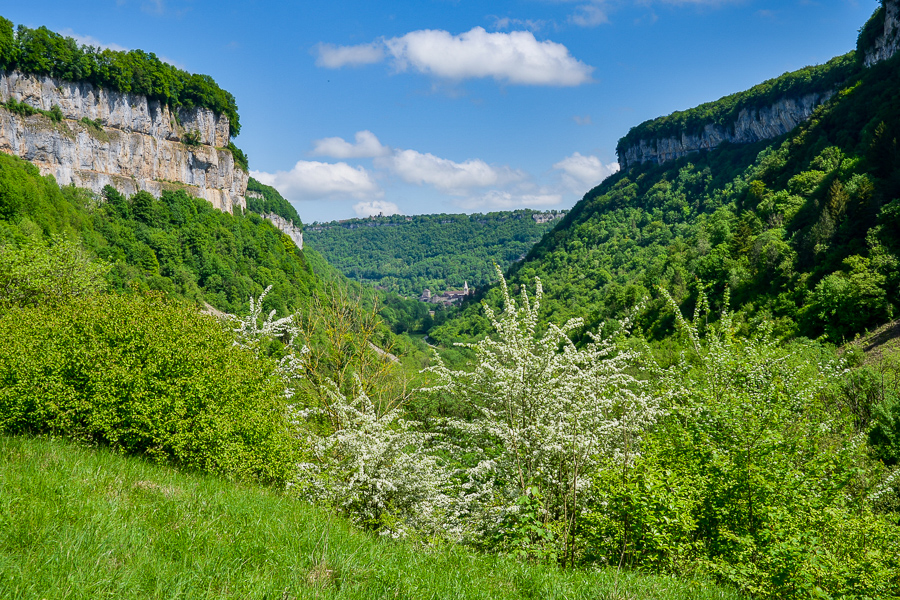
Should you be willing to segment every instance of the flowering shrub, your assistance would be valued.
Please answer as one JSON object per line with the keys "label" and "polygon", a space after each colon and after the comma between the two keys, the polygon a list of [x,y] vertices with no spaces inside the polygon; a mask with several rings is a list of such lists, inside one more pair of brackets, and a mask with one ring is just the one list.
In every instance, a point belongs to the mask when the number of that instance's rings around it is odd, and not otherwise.
{"label": "flowering shrub", "polygon": [[[403,419],[400,406],[381,414],[359,385],[356,397],[348,399],[332,384],[323,391],[330,397],[328,415],[335,425],[333,430],[323,434],[310,427],[305,429],[306,443],[311,447],[312,461],[301,464],[292,485],[299,496],[307,500],[329,503],[362,526],[396,535],[402,535],[413,529],[423,530],[432,527],[444,477],[437,459],[425,450],[430,436],[416,430],[413,424]],[[303,411],[300,416],[308,420],[324,409]]]}
{"label": "flowering shrub", "polygon": [[[551,324],[542,332],[539,317],[542,288],[538,278],[534,299],[522,288],[520,305],[513,299],[498,268],[504,308],[498,316],[488,305],[484,308],[496,334],[468,346],[476,354],[472,370],[450,370],[439,360],[430,370],[440,381],[433,389],[460,397],[476,409],[477,418],[469,421],[451,420],[446,425],[452,439],[458,440],[456,448],[460,463],[481,472],[489,468],[493,480],[487,488],[492,495],[488,503],[476,492],[480,504],[469,509],[480,513],[484,523],[507,523],[493,538],[502,543],[519,523],[527,535],[515,543],[519,547],[529,539],[537,553],[547,554],[547,540],[555,540],[562,564],[572,560],[575,549],[573,537],[576,518],[589,491],[591,478],[606,465],[630,461],[637,453],[642,432],[655,420],[658,410],[656,399],[644,392],[645,386],[627,371],[637,356],[616,346],[614,340],[589,332],[590,341],[581,348],[572,343],[570,333],[584,324],[580,319],[571,319],[561,327]],[[540,526],[534,518],[518,519],[523,506],[532,507],[539,504]],[[456,479],[471,487],[475,480],[462,469]]]}
{"label": "flowering shrub", "polygon": [[855,433],[852,415],[827,403],[823,392],[844,373],[843,364],[829,351],[811,342],[778,343],[764,326],[752,338],[740,338],[727,310],[711,326],[705,298],[701,293],[693,320],[685,319],[665,292],[686,346],[682,359],[670,368],[655,370],[652,380],[668,412],[645,439],[642,456],[615,476],[601,472],[595,479],[589,504],[579,520],[579,530],[585,541],[585,562],[677,573],[706,572],[752,596],[786,598],[833,597],[883,597],[900,582],[900,543],[895,516],[880,514],[872,500],[893,485],[882,469],[868,459],[864,436]]}
{"label": "flowering shrub", "polygon": [[237,325],[232,330],[235,335],[235,345],[253,352],[258,356],[267,344],[273,340],[281,340],[282,344],[276,370],[284,385],[284,396],[289,400],[293,395],[296,383],[303,377],[305,366],[304,356],[309,352],[308,346],[296,347],[297,341],[300,331],[297,322],[300,314],[296,313],[275,320],[276,310],[270,311],[264,320],[261,320],[263,300],[272,288],[270,284],[257,299],[249,297],[250,313],[242,318],[231,314],[226,316]]}

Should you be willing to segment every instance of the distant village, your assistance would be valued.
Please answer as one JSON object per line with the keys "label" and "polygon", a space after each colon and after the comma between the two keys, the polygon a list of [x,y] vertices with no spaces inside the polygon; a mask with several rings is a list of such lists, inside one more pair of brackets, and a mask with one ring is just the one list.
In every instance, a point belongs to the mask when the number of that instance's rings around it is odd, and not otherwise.
{"label": "distant village", "polygon": [[418,299],[423,302],[448,306],[459,304],[465,299],[474,294],[474,289],[470,289],[466,281],[462,290],[448,290],[440,294],[433,294],[427,287]]}

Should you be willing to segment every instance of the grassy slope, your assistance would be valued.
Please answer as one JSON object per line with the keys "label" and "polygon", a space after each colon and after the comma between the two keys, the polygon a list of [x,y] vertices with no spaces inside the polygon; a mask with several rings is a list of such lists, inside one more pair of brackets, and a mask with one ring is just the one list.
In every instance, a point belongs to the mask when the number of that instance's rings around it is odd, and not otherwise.
{"label": "grassy slope", "polygon": [[491,598],[586,598],[731,599],[738,595],[702,583],[623,573],[616,584],[615,572],[568,572],[493,556],[474,554],[456,547],[427,548],[365,534],[318,509],[293,501],[269,489],[241,486],[214,478],[187,474],[101,450],[84,449],[62,441],[0,436],[0,598],[276,598]]}

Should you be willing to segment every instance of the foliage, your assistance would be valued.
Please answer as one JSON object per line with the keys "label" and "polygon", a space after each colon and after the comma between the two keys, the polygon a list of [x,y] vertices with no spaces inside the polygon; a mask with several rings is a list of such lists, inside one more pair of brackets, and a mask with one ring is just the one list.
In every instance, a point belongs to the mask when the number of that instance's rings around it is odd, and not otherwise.
{"label": "foliage", "polygon": [[11,97],[5,102],[0,102],[0,107],[4,108],[13,113],[24,117],[28,117],[37,114],[42,115],[50,119],[52,123],[57,123],[61,122],[63,118],[63,114],[59,105],[54,104],[49,111],[35,108],[24,102],[20,102]]}
{"label": "foliage", "polygon": [[[249,161],[247,155],[232,142],[234,141],[229,141],[227,148],[232,154],[236,166],[245,172],[249,172]],[[297,223],[299,223],[298,219]]]}
{"label": "foliage", "polygon": [[51,177],[41,177],[34,166],[18,158],[0,154],[0,239],[21,240],[24,231],[36,225],[45,236],[58,234],[81,240],[87,251],[111,265],[106,278],[114,292],[127,292],[134,288],[158,290],[199,302],[207,302],[223,312],[245,313],[248,297],[258,295],[271,284],[272,289],[266,297],[266,309],[288,314],[305,305],[321,285],[307,263],[304,255],[282,232],[256,215],[234,215],[214,209],[205,199],[191,197],[183,191],[167,191],[158,199],[143,191],[128,199],[109,185],[104,191],[105,202],[99,205],[87,191],[69,186],[61,189]]}
{"label": "foliage", "polygon": [[182,137],[182,143],[189,146],[198,146],[202,143],[200,142],[201,136],[199,130],[194,130],[190,131],[185,131]]}
{"label": "foliage", "polygon": [[236,337],[235,343],[242,348],[253,352],[258,356],[263,355],[274,357],[277,352],[278,360],[275,371],[282,381],[284,387],[283,396],[289,400],[293,397],[297,383],[302,379],[305,368],[304,355],[310,351],[307,346],[297,347],[299,333],[299,312],[276,319],[276,309],[271,310],[263,321],[261,317],[263,301],[272,288],[268,286],[256,300],[251,296],[249,300],[249,313],[243,317],[227,315],[235,326],[232,330]]}
{"label": "foliage", "polygon": [[208,108],[217,114],[228,116],[231,137],[236,137],[240,131],[240,122],[234,97],[218,86],[208,75],[192,74],[162,61],[154,54],[139,50],[117,51],[78,44],[76,40],[54,32],[43,26],[33,30],[20,24],[14,34],[12,23],[0,17],[0,69],[17,70],[27,74],[46,75],[70,81],[87,82],[97,87],[142,95],[169,105],[174,109],[200,107]]}
{"label": "foliage", "polygon": [[537,223],[532,216],[537,212],[529,210],[466,215],[433,215],[374,217],[314,225],[306,228],[306,243],[321,252],[332,265],[349,278],[404,296],[418,297],[427,287],[435,294],[451,289],[462,289],[465,282],[471,287],[486,286],[494,277],[492,266],[494,262],[505,268],[521,258],[542,235],[553,226],[549,223]]}
{"label": "foliage", "polygon": [[253,192],[262,196],[262,198],[255,197],[252,195],[247,195],[247,209],[260,215],[273,213],[279,215],[289,221],[293,222],[295,226],[302,227],[301,219],[292,204],[288,201],[273,187],[262,184],[254,178],[250,177],[248,183],[247,192]]}
{"label": "foliage", "polygon": [[295,462],[295,442],[290,434],[281,382],[275,374],[276,364],[235,345],[233,337],[216,320],[183,303],[145,295],[114,296],[106,295],[75,299],[53,307],[13,308],[0,317],[0,431],[11,433],[50,433],[106,445],[127,454],[142,454],[191,469],[268,482],[282,482],[290,476]]}
{"label": "foliage", "polygon": [[[461,398],[472,406],[477,416],[472,421],[450,420],[446,426],[459,432],[454,435],[472,440],[461,452],[477,471],[492,473],[491,496],[469,510],[488,512],[495,527],[497,515],[525,527],[537,551],[546,551],[543,542],[552,537],[558,537],[557,555],[563,565],[572,564],[575,555],[574,524],[589,494],[589,481],[607,464],[620,465],[634,459],[642,431],[657,418],[656,403],[628,371],[636,356],[618,349],[612,340],[594,334],[585,346],[577,348],[568,335],[583,323],[574,318],[561,327],[551,324],[544,331],[538,320],[542,295],[541,282],[537,279],[535,296],[531,299],[523,287],[520,306],[510,295],[499,269],[504,310],[498,317],[487,305],[484,309],[496,335],[469,346],[476,352],[472,370],[451,371],[440,361],[430,369],[440,381],[433,389]],[[534,529],[534,519],[522,521],[523,505],[538,504],[541,527]]]}
{"label": "foliage", "polygon": [[879,514],[870,497],[884,479],[878,466],[869,461],[863,441],[854,431],[852,415],[826,402],[826,388],[838,380],[842,367],[809,342],[780,346],[765,327],[752,338],[739,338],[729,313],[707,328],[707,309],[702,297],[693,321],[683,319],[674,302],[669,300],[687,347],[681,362],[656,372],[655,383],[669,411],[643,445],[645,450],[630,468],[596,477],[594,502],[581,521],[587,549],[584,560],[683,574],[700,569],[752,596],[787,598],[830,597],[884,597],[894,594],[900,581],[900,531],[895,514]]}
{"label": "foliage", "polygon": [[73,298],[92,295],[104,290],[106,286],[105,276],[109,269],[108,265],[92,261],[80,245],[67,239],[56,237],[49,244],[39,237],[26,239],[21,246],[10,244],[0,246],[0,309],[7,309],[13,306],[32,306],[42,304],[56,305]]}
{"label": "foliage", "polygon": [[857,55],[861,59],[865,56],[866,52],[872,49],[878,37],[884,35],[885,13],[885,9],[882,3],[875,11],[872,16],[860,30],[857,40],[857,45],[856,49]]}
{"label": "foliage", "polygon": [[375,305],[367,305],[364,297],[331,282],[325,286],[326,292],[317,296],[306,308],[299,324],[299,334],[309,348],[305,358],[305,375],[295,398],[298,408],[315,412],[324,421],[327,430],[333,431],[342,427],[341,409],[331,404],[335,399],[358,398],[372,403],[377,417],[390,413],[405,404],[410,394],[408,387],[410,376],[398,358],[394,355],[393,338],[380,322]]}
{"label": "foliage", "polygon": [[363,527],[391,534],[397,537],[435,526],[437,518],[435,502],[444,483],[444,473],[434,456],[426,451],[429,435],[416,430],[411,422],[403,419],[403,406],[377,407],[358,384],[355,398],[347,399],[330,380],[325,386],[327,412],[324,408],[300,411],[304,419],[323,415],[332,426],[319,434],[314,427],[307,429],[305,442],[310,446],[312,461],[301,464],[297,475],[292,483],[296,494],[304,500],[325,503],[336,508]]}

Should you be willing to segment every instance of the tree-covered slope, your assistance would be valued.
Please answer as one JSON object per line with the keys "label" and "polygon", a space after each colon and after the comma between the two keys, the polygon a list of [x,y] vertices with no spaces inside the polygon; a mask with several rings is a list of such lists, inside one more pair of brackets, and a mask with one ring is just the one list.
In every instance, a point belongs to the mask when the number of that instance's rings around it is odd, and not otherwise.
{"label": "tree-covered slope", "polygon": [[88,190],[67,186],[61,189],[51,177],[42,177],[35,166],[19,158],[0,154],[0,245],[20,246],[57,236],[79,239],[92,254],[110,265],[108,280],[112,289],[118,291],[141,289],[159,290],[197,302],[207,302],[221,310],[236,313],[245,312],[249,296],[258,296],[270,284],[274,288],[267,297],[267,309],[277,308],[282,313],[304,307],[322,285],[306,262],[304,255],[282,232],[254,213],[232,215],[215,209],[205,200],[192,197],[181,191],[164,193],[159,200],[143,191],[127,199],[112,188],[106,188],[106,198],[98,203]]}
{"label": "tree-covered slope", "polygon": [[[900,134],[900,59],[895,57],[867,69],[857,66],[845,86],[808,121],[783,137],[750,145],[730,145],[661,165],[646,165],[615,174],[589,193],[525,258],[510,269],[512,281],[521,285],[539,275],[548,294],[543,310],[557,323],[570,316],[586,315],[593,324],[618,316],[647,296],[639,323],[657,338],[671,331],[671,317],[661,317],[663,304],[656,288],[666,288],[689,309],[700,287],[707,287],[715,305],[721,307],[727,293],[748,330],[763,320],[773,320],[781,336],[823,336],[838,343],[892,318],[900,307],[900,150],[897,139]],[[463,317],[431,334],[444,342],[479,329],[474,307]]]}
{"label": "tree-covered slope", "polygon": [[302,226],[301,220],[295,208],[273,187],[263,184],[250,176],[248,181],[246,201],[248,210],[260,214],[274,213],[292,222],[298,227]]}
{"label": "tree-covered slope", "polygon": [[325,256],[331,264],[351,279],[370,283],[390,291],[409,296],[419,296],[425,288],[437,293],[450,289],[461,289],[466,281],[471,286],[483,286],[492,279],[494,262],[505,268],[521,258],[551,227],[552,223],[539,223],[532,217],[538,212],[530,210],[466,215],[454,214],[378,217],[320,224],[306,228],[306,241]]}

